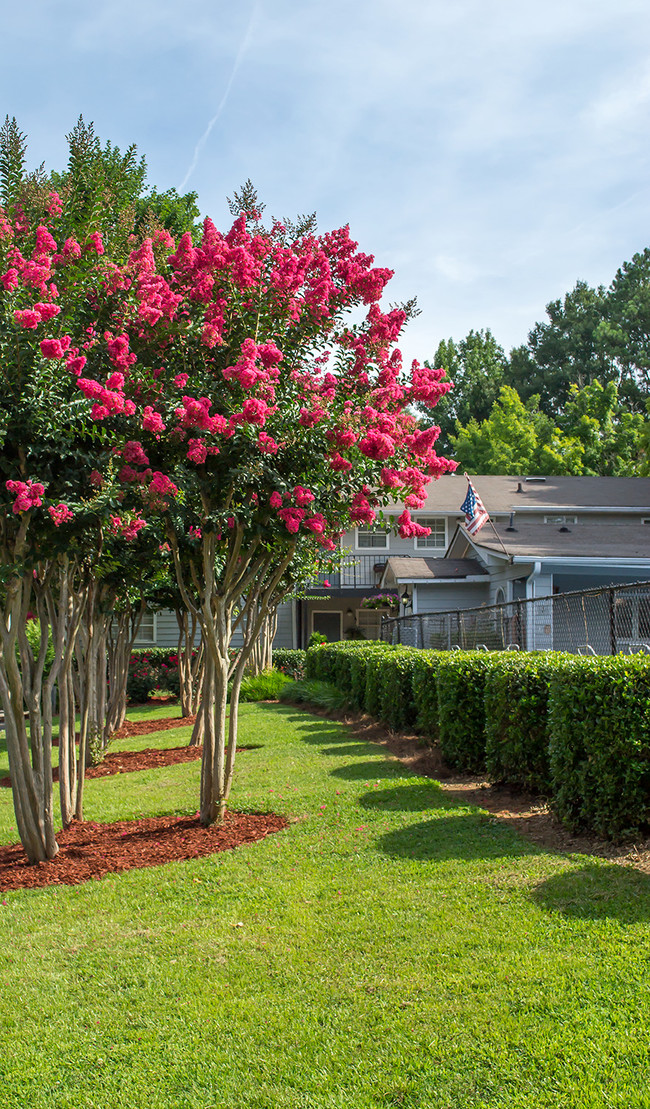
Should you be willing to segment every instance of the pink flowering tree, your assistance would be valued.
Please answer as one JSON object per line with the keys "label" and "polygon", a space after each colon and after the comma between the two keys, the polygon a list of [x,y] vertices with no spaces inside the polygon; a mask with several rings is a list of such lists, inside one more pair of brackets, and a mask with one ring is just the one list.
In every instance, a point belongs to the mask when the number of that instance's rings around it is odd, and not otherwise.
{"label": "pink flowering tree", "polygon": [[[52,778],[53,692],[59,686],[60,792],[62,820],[67,824],[75,810],[75,707],[81,708],[82,735],[97,687],[96,670],[87,645],[95,635],[98,566],[110,542],[130,544],[146,524],[141,514],[121,508],[122,488],[110,433],[89,417],[88,405],[77,381],[85,374],[105,381],[114,419],[128,419],[138,407],[123,396],[121,373],[112,371],[111,354],[120,352],[122,339],[112,334],[114,290],[124,281],[118,262],[134,248],[129,236],[136,215],[111,203],[113,183],[135,173],[128,199],[137,191],[140,171],[131,154],[119,166],[119,151],[98,149],[94,138],[79,127],[71,138],[71,164],[59,193],[40,175],[26,175],[24,138],[8,119],[0,130],[0,572],[0,698],[4,714],[15,813],[19,833],[30,862],[56,855]],[[25,630],[31,614],[39,619],[40,643],[34,647]],[[77,665],[83,704],[75,701],[72,666]],[[46,668],[50,636],[54,647],[54,663]]]}
{"label": "pink flowering tree", "polygon": [[[84,373],[76,383],[99,429],[130,427],[120,449],[124,503],[162,516],[175,561],[178,584],[188,610],[196,612],[207,653],[203,698],[204,745],[200,813],[204,824],[222,820],[231,784],[235,737],[227,741],[226,702],[233,636],[247,611],[249,623],[235,668],[242,667],[300,544],[324,551],[335,551],[340,533],[358,523],[372,523],[380,507],[400,497],[406,505],[396,524],[402,535],[425,534],[409,513],[424,504],[426,483],[454,465],[435,454],[436,429],[418,430],[410,408],[419,401],[431,406],[447,389],[440,372],[415,363],[406,370],[394,345],[407,317],[402,308],[383,311],[378,304],[392,272],[374,266],[372,257],[360,252],[345,228],[319,236],[312,224],[263,227],[254,196],[244,189],[231,228],[223,234],[207,218],[198,246],[185,234],[178,243],[154,238],[136,249],[112,281],[114,326],[93,336],[109,362],[104,375]],[[197,538],[193,551],[180,554],[190,532]]]}

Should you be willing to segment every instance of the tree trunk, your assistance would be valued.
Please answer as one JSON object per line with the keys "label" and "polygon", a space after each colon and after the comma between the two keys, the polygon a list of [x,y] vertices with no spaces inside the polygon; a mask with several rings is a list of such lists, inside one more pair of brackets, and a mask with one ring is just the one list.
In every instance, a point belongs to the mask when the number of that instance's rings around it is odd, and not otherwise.
{"label": "tree trunk", "polygon": [[107,645],[108,649],[108,698],[102,736],[102,747],[105,751],[112,736],[125,723],[127,702],[127,689],[130,661],[134,643],[141,623],[144,610],[143,603],[135,613],[130,603],[127,609],[119,613],[116,619],[108,627]]}
{"label": "tree trunk", "polygon": [[[66,639],[74,636],[74,627],[70,620],[70,586],[72,571],[68,558],[63,555],[57,562],[43,563],[36,572],[13,573],[5,587],[3,613],[0,623],[0,696],[3,708],[15,815],[21,842],[31,863],[55,857],[58,851],[54,830],[52,757],[53,693],[64,657]],[[26,632],[27,616],[34,599],[40,625],[40,640],[36,654],[32,650]],[[50,627],[52,632],[54,655],[49,674],[44,678]],[[14,553],[17,565],[22,553],[19,534]],[[28,521],[22,524],[24,538]],[[28,728],[25,709],[29,718]]]}

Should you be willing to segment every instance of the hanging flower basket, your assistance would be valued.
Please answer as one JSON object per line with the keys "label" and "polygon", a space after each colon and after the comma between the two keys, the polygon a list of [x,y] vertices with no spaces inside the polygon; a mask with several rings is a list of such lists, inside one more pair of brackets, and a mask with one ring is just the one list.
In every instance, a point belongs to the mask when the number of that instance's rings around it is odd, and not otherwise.
{"label": "hanging flower basket", "polygon": [[379,594],[374,596],[363,598],[360,603],[360,608],[374,610],[387,608],[392,611],[399,611],[399,598],[397,594]]}

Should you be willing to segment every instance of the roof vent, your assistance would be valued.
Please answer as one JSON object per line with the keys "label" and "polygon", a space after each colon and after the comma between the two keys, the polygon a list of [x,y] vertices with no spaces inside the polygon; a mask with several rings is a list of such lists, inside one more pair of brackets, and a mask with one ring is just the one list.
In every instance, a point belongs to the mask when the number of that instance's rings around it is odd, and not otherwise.
{"label": "roof vent", "polygon": [[523,487],[521,482],[518,482],[516,493],[523,493]]}
{"label": "roof vent", "polygon": [[570,532],[570,530],[567,526],[563,525],[558,529],[560,533],[566,533]]}
{"label": "roof vent", "polygon": [[518,530],[514,526],[514,522],[515,512],[511,512],[509,520],[509,523],[505,530],[508,532],[515,532]]}
{"label": "roof vent", "polygon": [[537,484],[541,484],[546,482],[546,477],[542,476],[529,476],[524,479],[526,483]]}

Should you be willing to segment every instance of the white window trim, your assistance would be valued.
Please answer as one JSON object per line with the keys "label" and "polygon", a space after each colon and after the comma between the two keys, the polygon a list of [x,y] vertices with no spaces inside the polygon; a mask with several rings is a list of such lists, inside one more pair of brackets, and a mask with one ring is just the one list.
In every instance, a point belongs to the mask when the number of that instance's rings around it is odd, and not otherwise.
{"label": "white window trim", "polygon": [[448,543],[448,520],[447,516],[438,515],[432,512],[428,512],[414,517],[416,523],[421,524],[427,519],[442,519],[444,523],[444,541],[443,545],[434,547],[418,546],[418,536],[414,537],[414,549],[418,551],[443,551],[447,549]]}
{"label": "white window trim", "polygon": [[576,514],[566,514],[558,513],[556,514],[549,514],[544,516],[544,524],[559,526],[576,525],[578,521]]}
{"label": "white window trim", "polygon": [[[386,547],[363,547],[359,546],[359,531],[365,531],[372,530],[374,526],[370,524],[368,527],[362,528],[356,527],[354,530],[354,552],[357,553],[369,554],[380,553],[390,550],[390,530],[386,529]],[[377,530],[383,530],[381,524]]]}

